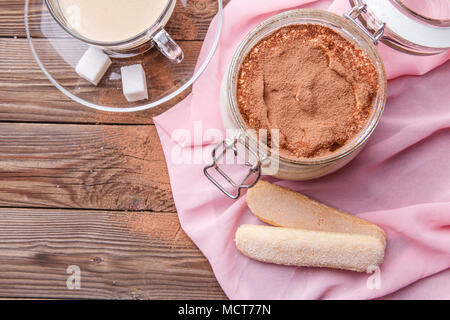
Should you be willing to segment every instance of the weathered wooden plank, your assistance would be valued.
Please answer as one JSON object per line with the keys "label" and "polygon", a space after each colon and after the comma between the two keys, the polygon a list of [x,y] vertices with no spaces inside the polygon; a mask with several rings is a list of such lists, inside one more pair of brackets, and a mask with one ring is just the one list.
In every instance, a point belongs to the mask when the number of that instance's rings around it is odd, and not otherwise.
{"label": "weathered wooden plank", "polygon": [[[174,13],[166,27],[174,39],[179,40],[202,40],[205,36],[212,18],[217,12],[217,0],[187,0],[184,5],[182,1],[178,1]],[[0,37],[25,37],[24,14],[24,0],[9,0],[0,2]],[[29,10],[33,18],[29,22],[30,28],[35,32],[48,29],[53,22],[48,16],[38,16],[36,12],[39,12],[37,2],[32,0]],[[61,29],[60,36],[68,36]]]}
{"label": "weathered wooden plank", "polygon": [[[184,97],[179,97],[163,106],[145,112],[125,114],[110,114],[97,112],[72,102],[51,85],[34,62],[25,39],[23,16],[24,0],[0,1],[0,58],[0,206],[47,207],[52,209],[30,209],[0,208],[0,297],[61,298],[175,298],[190,299],[225,298],[206,260],[180,228],[172,198],[164,158],[154,126],[26,124],[1,123],[1,121],[83,123],[152,124],[151,117],[162,112]],[[200,41],[206,33],[210,19],[217,9],[215,0],[189,0],[187,10],[180,10],[172,17],[167,29],[183,48],[186,54],[186,70],[194,66],[201,45]],[[66,286],[68,265],[78,265],[81,270],[81,290],[68,290]],[[53,208],[84,208],[111,210],[152,210],[156,212],[113,212]],[[70,83],[76,80],[62,63],[59,67],[64,83]],[[35,20],[31,22],[32,28],[46,30],[47,26]],[[80,84],[80,90],[89,92],[91,87]],[[200,20],[196,23],[188,22],[193,14]],[[160,87],[171,84],[170,80],[160,83]]]}
{"label": "weathered wooden plank", "polygon": [[[136,113],[109,113],[97,111],[83,106],[71,100],[54,87],[41,71],[32,56],[25,39],[0,39],[0,121],[53,122],[90,123],[123,123],[152,124],[152,117],[161,113],[183,99],[188,93],[183,94],[165,104],[152,109]],[[93,87],[84,81],[80,81],[74,74],[73,68],[63,61],[54,59],[54,64],[60,79],[67,85],[75,87],[80,94],[89,95]],[[181,65],[170,65],[169,68],[178,68],[179,72],[185,79],[189,78],[195,66],[197,58],[201,48],[201,42],[189,41],[180,43],[186,53],[185,59]],[[170,88],[178,84],[176,79],[170,79],[162,68],[153,68],[151,77],[155,80],[149,83],[157,95],[161,90]],[[97,99],[125,99],[119,90],[109,91]],[[110,69],[107,74],[120,73],[120,63]],[[140,62],[147,63],[159,52],[153,52]],[[109,84],[120,86],[120,80]],[[110,95],[113,91],[116,95]]]}
{"label": "weathered wooden plank", "polygon": [[[132,213],[78,210],[31,209],[0,208],[0,297],[72,298],[165,299],[201,299],[226,298],[217,283],[208,262],[181,229],[176,213],[166,213],[136,212]],[[68,290],[66,283],[68,277],[67,268],[73,265],[80,267],[80,289]]]}
{"label": "weathered wooden plank", "polygon": [[176,212],[171,193],[170,185],[163,152],[154,126],[74,125],[0,123],[0,206],[28,207],[84,208],[118,210],[146,210]]}

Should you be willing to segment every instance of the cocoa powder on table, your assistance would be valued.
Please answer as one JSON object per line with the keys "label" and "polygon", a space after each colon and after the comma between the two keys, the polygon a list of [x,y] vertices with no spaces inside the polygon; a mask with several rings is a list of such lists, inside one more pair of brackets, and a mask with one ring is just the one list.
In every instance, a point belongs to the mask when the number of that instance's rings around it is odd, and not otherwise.
{"label": "cocoa powder on table", "polygon": [[309,158],[325,156],[339,149],[357,135],[366,124],[372,112],[374,99],[378,89],[378,74],[373,64],[360,48],[350,42],[328,27],[311,24],[284,26],[254,46],[244,60],[239,72],[237,92],[238,105],[242,116],[249,127],[253,129],[280,130],[280,155],[290,158]]}

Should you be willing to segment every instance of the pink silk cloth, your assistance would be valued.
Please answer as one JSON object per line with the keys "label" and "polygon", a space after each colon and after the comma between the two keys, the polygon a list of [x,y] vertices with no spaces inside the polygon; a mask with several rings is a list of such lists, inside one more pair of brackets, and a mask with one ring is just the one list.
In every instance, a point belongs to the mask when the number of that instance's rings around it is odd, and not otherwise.
{"label": "pink silk cloth", "polygon": [[[230,200],[203,176],[203,167],[210,162],[211,148],[217,140],[203,135],[210,128],[224,132],[219,106],[220,85],[228,64],[240,42],[251,29],[264,20],[282,11],[299,8],[320,8],[340,14],[351,10],[347,0],[325,1],[303,0],[232,0],[224,10],[223,30],[217,50],[206,70],[193,86],[192,92],[186,99],[155,119],[167,162],[173,194],[181,225],[209,261],[216,277],[227,296],[232,299],[327,299],[422,298],[450,298],[450,162],[450,63],[445,63],[450,57],[450,51],[434,56],[416,56],[400,53],[382,44],[378,46],[388,74],[388,100],[383,117],[366,147],[356,159],[339,171],[322,178],[306,182],[283,181],[268,177],[262,178],[303,193],[315,199],[377,224],[386,231],[388,239],[385,260],[381,267],[378,286],[369,286],[370,274],[327,269],[292,267],[261,263],[245,257],[235,248],[234,237],[237,227],[242,224],[262,224],[247,208],[244,195],[238,200]],[[218,22],[216,18],[211,25],[200,56],[199,63],[204,59],[214,39]],[[197,155],[180,162],[179,152]],[[187,137],[179,132],[190,133]]]}

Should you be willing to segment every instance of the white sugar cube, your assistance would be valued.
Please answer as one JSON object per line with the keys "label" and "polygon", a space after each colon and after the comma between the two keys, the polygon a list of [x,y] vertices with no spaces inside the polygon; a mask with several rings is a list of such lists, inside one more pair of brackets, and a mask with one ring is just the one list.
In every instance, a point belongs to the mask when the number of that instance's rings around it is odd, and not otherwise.
{"label": "white sugar cube", "polygon": [[121,66],[122,87],[124,95],[129,102],[133,102],[145,99],[148,99],[148,93],[147,88],[146,75],[144,70],[141,64],[136,64],[128,66],[122,67]]}
{"label": "white sugar cube", "polygon": [[79,76],[80,76],[95,85],[97,85],[100,81],[112,63],[109,57],[100,49],[93,47],[89,47],[89,49],[84,53],[82,57],[79,61],[77,65],[75,70]]}

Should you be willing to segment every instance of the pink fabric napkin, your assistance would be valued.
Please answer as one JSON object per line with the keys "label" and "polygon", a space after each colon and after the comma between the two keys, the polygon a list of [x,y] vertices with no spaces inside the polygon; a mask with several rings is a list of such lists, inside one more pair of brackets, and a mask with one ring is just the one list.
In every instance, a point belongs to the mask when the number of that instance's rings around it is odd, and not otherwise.
{"label": "pink fabric napkin", "polygon": [[[230,200],[203,176],[203,167],[210,162],[212,145],[223,131],[219,108],[220,83],[231,57],[242,38],[260,22],[281,11],[302,7],[329,9],[338,13],[349,11],[348,1],[280,0],[232,0],[225,9],[223,31],[217,51],[207,69],[194,85],[191,95],[173,108],[154,119],[165,153],[175,202],[182,227],[208,259],[218,280],[227,296],[232,299],[364,299],[379,298],[390,294],[389,298],[448,298],[449,272],[445,272],[450,265],[450,63],[445,63],[450,57],[450,52],[436,56],[418,57],[399,53],[383,45],[378,45],[390,80],[388,85],[389,97],[383,118],[363,152],[344,169],[323,178],[306,182],[280,181],[269,177],[265,179],[304,193],[318,200],[378,224],[386,231],[388,238],[386,256],[379,275],[377,285],[373,286],[374,275],[326,269],[288,267],[261,263],[243,256],[235,247],[234,236],[237,227],[243,223],[262,224],[247,208],[244,195],[238,201]],[[215,19],[209,30],[199,62],[203,60],[213,40],[217,24]],[[439,273],[437,281],[432,278],[410,285],[415,282]],[[405,286],[404,293],[392,294]],[[231,168],[237,172],[241,168]]]}

